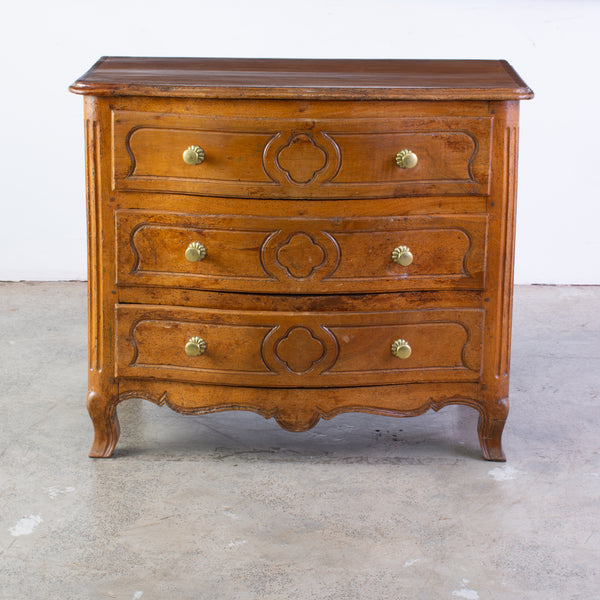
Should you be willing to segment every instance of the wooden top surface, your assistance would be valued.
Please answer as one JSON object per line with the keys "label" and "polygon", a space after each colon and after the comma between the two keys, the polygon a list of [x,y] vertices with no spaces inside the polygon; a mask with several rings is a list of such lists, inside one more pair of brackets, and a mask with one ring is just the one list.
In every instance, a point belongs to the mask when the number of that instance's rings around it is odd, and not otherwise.
{"label": "wooden top surface", "polygon": [[292,59],[179,58],[103,57],[86,73],[69,88],[73,93],[118,96],[126,95],[190,97],[197,98],[284,98],[345,99],[415,100],[519,100],[533,98],[533,93],[505,60],[402,60]]}

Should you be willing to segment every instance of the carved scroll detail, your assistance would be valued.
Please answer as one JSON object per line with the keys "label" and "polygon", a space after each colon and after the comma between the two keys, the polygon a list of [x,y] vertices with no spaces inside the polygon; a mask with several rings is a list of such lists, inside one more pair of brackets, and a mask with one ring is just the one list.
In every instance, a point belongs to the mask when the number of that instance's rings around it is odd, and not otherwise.
{"label": "carved scroll detail", "polygon": [[339,355],[339,345],[337,339],[328,327],[323,326],[313,327],[302,325],[295,325],[281,333],[281,326],[273,328],[265,337],[262,344],[261,355],[264,363],[270,370],[276,373],[288,373],[299,375],[323,373],[334,365]]}
{"label": "carved scroll detail", "polygon": [[323,264],[326,258],[326,252],[309,234],[302,232],[297,232],[290,235],[285,242],[278,249],[276,253],[277,262],[284,268],[289,276],[295,279],[305,279],[310,277],[314,271],[320,268]]}
{"label": "carved scroll detail", "polygon": [[288,330],[287,335],[276,343],[274,347],[274,353],[276,358],[285,365],[288,370],[297,374],[304,374],[313,368],[313,366],[324,358],[326,351],[324,344],[315,336],[311,330],[303,326],[295,326]]}
{"label": "carved scroll detail", "polygon": [[319,281],[331,276],[338,268],[341,256],[340,248],[338,242],[330,233],[323,231],[308,232],[304,231],[286,231],[280,230],[267,237],[261,248],[261,264],[265,272],[281,282],[283,274],[289,279],[300,281],[311,279]]}
{"label": "carved scroll detail", "polygon": [[275,156],[276,165],[286,176],[291,183],[300,184],[306,184],[311,183],[315,179],[319,172],[325,168],[328,159],[327,155],[323,149],[317,145],[311,135],[306,133],[299,133],[291,137],[288,142]]}
{"label": "carved scroll detail", "polygon": [[339,146],[329,135],[319,131],[295,131],[290,130],[279,132],[272,137],[266,145],[263,151],[262,162],[265,173],[273,180],[283,185],[302,186],[318,185],[332,180],[337,174],[341,165],[341,154]]}
{"label": "carved scroll detail", "polygon": [[[297,403],[294,398],[290,403],[274,402],[274,395],[280,396],[283,391],[260,389],[255,391],[251,388],[245,391],[235,388],[230,389],[231,402],[212,403],[210,399],[218,388],[205,388],[199,385],[193,388],[194,399],[190,402],[183,399],[187,396],[176,383],[170,385],[169,389],[157,387],[151,392],[146,389],[130,389],[119,394],[118,402],[133,398],[142,398],[160,406],[164,405],[181,414],[205,414],[233,410],[247,410],[257,413],[266,419],[274,418],[280,427],[286,430],[296,432],[308,431],[322,419],[329,420],[343,413],[358,412],[399,417],[419,416],[430,410],[438,411],[448,405],[465,405],[476,409],[480,415],[479,434],[484,457],[490,460],[504,460],[498,435],[500,419],[494,419],[479,401],[464,395],[449,395],[439,394],[435,396],[423,397],[423,392],[417,392],[414,399],[409,402],[410,407],[402,408],[404,394],[398,390],[399,407],[391,407],[378,402],[376,387],[371,402],[357,403],[341,400],[340,391],[335,389],[325,389],[320,391],[321,400],[312,405]],[[364,387],[356,393],[350,388],[343,394],[353,399],[360,392],[365,393]],[[497,449],[490,452],[490,447]]]}

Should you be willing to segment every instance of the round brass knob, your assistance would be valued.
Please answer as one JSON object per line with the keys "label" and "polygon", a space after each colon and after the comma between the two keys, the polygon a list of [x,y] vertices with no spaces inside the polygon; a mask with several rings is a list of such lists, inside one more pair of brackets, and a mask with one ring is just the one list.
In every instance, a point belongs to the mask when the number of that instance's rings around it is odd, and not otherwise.
{"label": "round brass knob", "polygon": [[393,342],[391,347],[391,351],[394,356],[401,359],[406,359],[410,356],[412,351],[410,346],[406,340],[402,339],[398,339]]}
{"label": "round brass knob", "polygon": [[188,356],[193,357],[199,356],[204,353],[207,347],[206,342],[202,338],[198,337],[191,337],[188,341],[185,347],[185,352]]}
{"label": "round brass knob", "polygon": [[183,158],[184,162],[190,165],[197,165],[203,162],[205,157],[204,150],[200,147],[196,145],[190,145],[183,153]]}
{"label": "round brass knob", "polygon": [[413,255],[410,250],[408,246],[398,246],[393,250],[392,255],[392,259],[394,262],[403,266],[409,266],[413,261]]}
{"label": "round brass knob", "polygon": [[418,162],[418,156],[409,149],[402,149],[397,153],[396,158],[396,163],[398,167],[405,169],[411,169],[415,167]]}
{"label": "round brass knob", "polygon": [[196,262],[200,261],[204,259],[207,251],[205,246],[199,242],[191,242],[185,252],[185,258],[190,262]]}

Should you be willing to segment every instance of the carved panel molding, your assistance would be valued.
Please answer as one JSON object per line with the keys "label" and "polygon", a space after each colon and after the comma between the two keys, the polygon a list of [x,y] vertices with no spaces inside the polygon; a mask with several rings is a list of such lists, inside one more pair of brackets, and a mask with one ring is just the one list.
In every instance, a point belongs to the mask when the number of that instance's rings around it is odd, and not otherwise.
{"label": "carved panel molding", "polygon": [[288,373],[297,375],[320,374],[332,367],[338,359],[339,353],[339,346],[338,341],[329,328],[322,326],[310,327],[306,325],[295,325],[286,329],[281,326],[273,328],[265,337],[262,344],[261,355],[266,366],[272,371],[278,373]]}
{"label": "carved panel molding", "polygon": [[281,131],[274,135],[265,146],[262,158],[263,168],[271,179],[282,184],[290,184],[298,186],[309,186],[330,181],[335,177],[341,165],[341,153],[338,144],[326,133],[319,131]]}
{"label": "carved panel molding", "polygon": [[284,147],[280,149],[275,158],[277,167],[284,173],[290,182],[298,184],[306,184],[311,183],[322,169],[326,166],[328,157],[324,150],[320,146],[316,145],[312,136],[306,133],[301,133],[293,135]]}
{"label": "carved panel molding", "polygon": [[339,244],[333,236],[326,232],[315,229],[309,232],[305,231],[290,231],[278,230],[266,239],[261,248],[261,262],[264,270],[277,280],[281,281],[282,277],[300,282],[308,280],[319,281],[332,275],[339,266],[341,255]]}

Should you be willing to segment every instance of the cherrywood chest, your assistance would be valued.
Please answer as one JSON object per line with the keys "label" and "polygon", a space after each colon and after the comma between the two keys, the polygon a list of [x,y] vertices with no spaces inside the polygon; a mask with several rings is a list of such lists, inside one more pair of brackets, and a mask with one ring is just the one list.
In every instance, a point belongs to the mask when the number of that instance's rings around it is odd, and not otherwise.
{"label": "cherrywood chest", "polygon": [[360,411],[393,416],[413,416],[451,404],[469,405],[480,412],[478,434],[484,458],[504,461],[501,437],[509,406],[508,396],[519,101],[534,95],[506,61],[322,60],[127,58],[103,57],[70,88],[85,96],[89,254],[89,411],[96,431],[90,457],[109,457],[119,438],[116,405],[129,398],[143,398],[185,414],[237,409],[254,411],[292,431],[304,431],[343,412]]}

